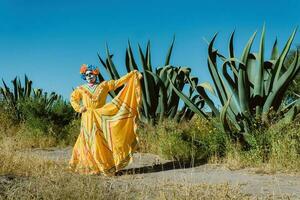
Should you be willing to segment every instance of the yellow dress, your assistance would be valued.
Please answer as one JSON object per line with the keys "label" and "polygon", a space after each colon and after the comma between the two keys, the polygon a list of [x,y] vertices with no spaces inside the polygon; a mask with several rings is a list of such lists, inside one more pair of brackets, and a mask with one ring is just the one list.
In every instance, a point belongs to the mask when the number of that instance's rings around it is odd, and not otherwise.
{"label": "yellow dress", "polygon": [[[137,72],[133,71],[117,80],[104,81],[99,84],[93,89],[89,88],[88,85],[82,85],[78,87],[72,92],[70,100],[72,106],[77,113],[83,105],[88,109],[82,115],[80,133],[73,149],[71,160],[69,162],[71,169],[82,174],[95,174],[102,173],[106,175],[110,175],[123,168],[128,164],[137,145],[136,126],[136,119],[139,113],[138,110],[141,99],[141,87]],[[109,91],[114,90],[123,85],[125,86],[110,103],[105,104],[107,95]]]}

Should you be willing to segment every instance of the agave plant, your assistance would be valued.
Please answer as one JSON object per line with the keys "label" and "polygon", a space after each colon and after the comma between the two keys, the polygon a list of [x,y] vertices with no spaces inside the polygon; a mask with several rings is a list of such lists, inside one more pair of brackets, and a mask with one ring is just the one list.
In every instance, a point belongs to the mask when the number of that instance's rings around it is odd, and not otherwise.
{"label": "agave plant", "polygon": [[[153,124],[159,120],[163,120],[165,118],[176,118],[177,121],[187,120],[191,119],[195,112],[206,118],[209,116],[201,109],[204,107],[205,103],[204,99],[198,94],[194,94],[194,91],[198,89],[200,91],[204,94],[206,94],[204,89],[207,85],[205,84],[197,86],[198,82],[198,78],[190,76],[191,69],[187,67],[175,67],[170,65],[170,60],[174,44],[174,38],[167,53],[167,55],[163,67],[159,67],[153,68],[151,61],[150,42],[148,42],[145,53],[144,53],[139,44],[138,47],[139,55],[141,62],[143,78],[141,82],[142,88],[142,102],[141,119],[145,122]],[[106,47],[106,57],[105,61],[98,55],[100,62],[104,67],[108,73],[111,79],[118,79],[120,76],[112,60],[113,55],[110,54],[108,47]],[[128,72],[135,70],[139,70],[134,57],[130,42],[128,42],[128,46],[126,50],[125,65]],[[189,89],[189,95],[185,95],[183,91],[186,85]],[[183,100],[184,104],[182,108],[178,111],[180,102],[180,98]],[[113,98],[118,92],[119,92],[118,90],[110,93]],[[100,81],[105,80],[101,74],[99,76]],[[207,95],[203,95],[209,99]]]}
{"label": "agave plant", "polygon": [[32,89],[32,81],[28,79],[29,78],[25,75],[24,87],[22,86],[20,78],[16,78],[12,81],[13,85],[13,89],[11,90],[5,82],[6,81],[2,80],[3,84],[3,87],[0,87],[0,94],[2,95],[7,108],[11,111],[12,111],[18,121],[19,119],[20,121],[22,112],[21,112],[19,104],[23,101],[33,98],[45,103],[47,109],[50,109],[53,105],[55,101],[61,99],[61,96],[58,95],[53,92],[49,95],[45,92],[43,93],[42,89]]}
{"label": "agave plant", "polygon": [[20,79],[16,77],[13,81],[12,79],[13,86],[13,90],[11,91],[9,87],[7,85],[4,80],[2,80],[3,84],[3,87],[0,87],[0,92],[3,97],[4,101],[5,101],[8,108],[12,110],[18,120],[20,119],[20,113],[18,110],[18,102],[21,100],[23,100],[30,97],[31,92],[32,88],[32,81],[28,79],[28,78],[25,74],[25,87],[22,87],[22,85]]}
{"label": "agave plant", "polygon": [[[268,119],[268,114],[272,112],[287,118],[292,119],[299,110],[299,99],[293,102],[287,106],[283,107],[282,105],[284,94],[290,84],[293,80],[300,69],[299,52],[297,51],[293,60],[288,66],[284,62],[288,54],[293,40],[295,36],[296,30],[292,33],[281,52],[279,52],[276,38],[271,52],[271,56],[267,59],[265,53],[265,27],[263,27],[262,33],[260,38],[259,49],[257,53],[251,52],[251,47],[256,36],[256,32],[251,36],[244,49],[240,58],[236,57],[234,50],[234,31],[231,35],[229,43],[229,57],[227,58],[218,52],[213,46],[217,35],[215,35],[209,44],[208,51],[208,67],[212,78],[220,101],[223,106],[220,117],[225,130],[231,131],[227,118],[237,128],[239,132],[248,132],[252,130],[254,122],[260,122],[265,123]],[[219,69],[217,65],[218,61],[223,64]]]}
{"label": "agave plant", "polygon": [[[285,97],[286,100],[285,103],[288,104],[300,97],[300,73],[299,71],[292,83],[288,88],[288,90]],[[285,66],[289,66],[293,61],[297,53],[297,50],[299,53],[300,49],[300,46],[298,45],[295,49],[291,50],[287,57],[285,62]]]}

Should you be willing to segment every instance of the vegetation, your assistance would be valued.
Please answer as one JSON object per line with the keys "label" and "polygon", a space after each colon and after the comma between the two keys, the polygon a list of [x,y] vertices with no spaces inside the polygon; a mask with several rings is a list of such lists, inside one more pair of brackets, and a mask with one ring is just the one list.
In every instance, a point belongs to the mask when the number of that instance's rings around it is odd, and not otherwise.
{"label": "vegetation", "polygon": [[[286,98],[286,104],[288,104],[297,99],[300,98],[300,73],[299,71],[295,78],[292,82],[292,83],[288,88],[287,92],[286,93],[285,100]],[[293,61],[296,55],[297,55],[297,50],[299,55],[300,48],[299,44],[296,49],[290,51],[285,62],[285,66],[289,66]]]}
{"label": "vegetation", "polygon": [[[12,89],[9,88],[7,84],[3,81],[3,87],[0,87],[0,92],[4,98],[0,103],[1,115],[4,124],[3,131],[5,132],[12,126],[16,127],[16,132],[10,134],[15,135],[22,135],[33,139],[36,138],[43,138],[43,136],[54,141],[59,141],[68,137],[68,132],[71,127],[71,123],[75,118],[74,111],[69,103],[62,99],[62,97],[53,92],[49,95],[41,89],[32,89],[32,81],[25,76],[24,86],[22,86],[20,79],[16,78],[12,81],[13,85]],[[55,146],[54,142],[52,142]]]}
{"label": "vegetation", "polygon": [[213,156],[222,157],[225,153],[225,144],[227,140],[226,135],[222,132],[213,126],[212,123],[202,118],[196,116],[189,122],[184,122],[179,124],[173,120],[165,120],[161,122],[155,127],[147,125],[141,125],[139,133],[140,139],[141,139],[140,144],[141,151],[154,153],[166,159],[187,162],[193,160],[193,162],[204,161]]}
{"label": "vegetation", "polygon": [[[251,47],[255,37],[256,31],[252,36],[247,43],[240,58],[235,57],[233,41],[234,39],[234,33],[232,33],[229,44],[229,57],[227,58],[218,51],[213,48],[214,42],[217,36],[216,34],[208,46],[208,66],[212,78],[220,101],[223,106],[221,114],[221,121],[225,130],[230,133],[234,132],[243,133],[250,133],[259,126],[269,124],[270,117],[272,120],[276,117],[278,119],[283,118],[287,121],[293,120],[299,111],[299,98],[288,105],[284,105],[284,95],[289,85],[290,85],[300,69],[299,55],[297,50],[292,62],[288,64],[284,62],[286,59],[296,32],[295,30],[288,40],[283,50],[279,53],[276,40],[273,46],[270,59],[266,59],[264,42],[265,34],[265,28],[263,28],[262,34],[260,40],[258,53],[251,52]],[[217,66],[218,58],[222,66],[221,72]],[[232,71],[228,72],[228,67]],[[231,122],[230,124],[227,119]]]}
{"label": "vegetation", "polygon": [[[166,118],[173,119],[175,118],[177,122],[191,119],[195,112],[208,119],[208,115],[202,110],[205,104],[204,98],[214,113],[218,114],[218,110],[214,106],[211,100],[206,93],[205,89],[213,90],[212,88],[208,83],[200,84],[198,86],[198,78],[190,76],[191,69],[186,67],[175,67],[170,65],[170,61],[174,43],[174,39],[166,55],[166,60],[163,67],[159,67],[153,68],[151,63],[150,42],[148,42],[145,53],[144,54],[140,46],[138,46],[142,69],[143,76],[142,83],[142,102],[141,119],[146,123],[153,125]],[[111,79],[118,79],[120,76],[112,60],[113,55],[111,55],[107,47],[106,52],[107,57],[105,61],[98,55],[100,62],[104,67],[108,73]],[[129,73],[132,70],[139,70],[134,57],[130,42],[126,51],[126,59],[125,57],[126,68]],[[180,98],[183,100],[184,104],[183,108],[179,108]],[[190,94],[184,95],[183,91],[186,86]],[[119,90],[115,91],[110,94],[114,97]],[[105,80],[101,74],[99,76],[100,81]],[[201,91],[200,94],[195,94],[196,91]]]}
{"label": "vegetation", "polygon": [[300,138],[299,127],[300,129],[299,117],[292,123],[286,123],[282,122],[274,124],[264,131],[260,130],[253,131],[249,136],[248,140],[252,148],[246,150],[241,147],[240,143],[227,143],[226,156],[222,159],[229,167],[234,168],[255,167],[265,172],[288,171],[299,171],[300,167],[300,161],[299,163],[300,153]]}

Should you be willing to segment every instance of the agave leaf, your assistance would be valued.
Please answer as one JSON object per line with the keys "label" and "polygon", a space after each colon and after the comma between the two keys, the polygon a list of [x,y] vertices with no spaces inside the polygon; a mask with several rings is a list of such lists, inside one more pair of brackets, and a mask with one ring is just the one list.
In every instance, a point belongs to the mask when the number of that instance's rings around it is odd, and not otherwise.
{"label": "agave leaf", "polygon": [[[171,83],[168,84],[169,87],[167,91],[168,93],[168,99],[167,103],[168,113],[169,118],[173,118],[176,115],[178,107],[179,99],[178,95],[176,93],[172,87],[173,86],[170,86]],[[173,70],[168,72],[168,77],[172,77],[171,81],[175,84],[175,87],[182,91],[184,83],[183,78],[184,80],[184,76],[183,73],[179,74],[180,73],[173,68]]]}
{"label": "agave leaf", "polygon": [[274,66],[275,62],[274,62],[271,60],[267,61],[265,61],[265,65],[264,69],[265,67],[264,76],[264,95],[265,97],[267,93],[268,95],[268,91],[270,91],[270,90],[272,75],[272,70]]}
{"label": "agave leaf", "polygon": [[3,98],[1,99],[5,99],[3,100],[7,101],[6,94],[4,91],[4,90],[1,86],[0,88],[0,94],[1,94]]}
{"label": "agave leaf", "polygon": [[153,70],[152,71],[151,60],[151,56],[150,45],[150,41],[148,41],[146,51],[146,57],[145,57],[147,69],[152,72]]}
{"label": "agave leaf", "polygon": [[220,114],[220,120],[224,131],[226,132],[230,132],[230,129],[229,124],[226,117],[227,111],[229,107],[232,95],[228,98],[228,100],[227,101],[222,108]]}
{"label": "agave leaf", "polygon": [[105,68],[106,69],[107,68],[106,64],[102,58],[101,57],[99,53],[97,53],[98,58],[100,62]]}
{"label": "agave leaf", "polygon": [[158,75],[154,73],[151,71],[147,70],[146,72],[153,77],[153,78],[157,83],[159,90],[159,95],[157,109],[156,113],[159,114],[159,118],[161,121],[165,117],[167,108],[167,91],[163,82]]}
{"label": "agave leaf", "polygon": [[277,60],[279,55],[278,51],[277,38],[276,39],[273,45],[271,56],[271,60]]}
{"label": "agave leaf", "polygon": [[[233,43],[235,31],[231,34],[230,38],[229,47],[229,55],[231,59],[235,58],[234,53],[234,45]],[[239,82],[238,81],[238,76],[236,64],[233,59],[232,62],[229,62],[231,68],[233,72],[234,80],[235,83]],[[236,90],[238,89],[236,88],[235,88]]]}
{"label": "agave leaf", "polygon": [[108,60],[107,65],[107,66],[110,70],[111,73],[113,77],[111,78],[115,79],[115,80],[120,78],[120,75],[118,73],[112,60],[112,56],[110,54],[107,44],[106,45],[106,46],[107,62]]}
{"label": "agave leaf", "polygon": [[28,78],[25,74],[25,97],[28,98],[30,97],[32,89],[32,81],[28,79]]}
{"label": "agave leaf", "polygon": [[187,76],[187,80],[190,85],[189,90],[189,98],[192,98],[192,96],[195,90],[198,83],[198,78],[196,77],[191,77]]}
{"label": "agave leaf", "polygon": [[[237,90],[237,82],[234,80],[232,78],[227,71],[227,65],[230,66],[230,62],[231,63],[235,61],[236,61],[238,60],[234,58],[231,58],[224,60],[224,62],[222,66],[222,69],[223,75],[225,78],[227,82],[231,87],[232,88],[235,90]],[[233,70],[234,74],[234,76],[238,77],[238,72]]]}
{"label": "agave leaf", "polygon": [[129,58],[128,48],[126,48],[125,60],[125,64],[127,72],[130,72],[131,70]]}
{"label": "agave leaf", "polygon": [[[181,121],[186,120],[190,120],[193,117],[194,113],[185,103],[186,110],[185,108],[184,114],[183,112],[180,120]],[[192,102],[194,102],[194,103],[198,108],[202,109],[204,107],[205,103],[203,99],[200,99],[202,98],[198,95],[196,95],[192,98]]]}
{"label": "agave leaf", "polygon": [[217,36],[217,34],[215,34],[215,35],[209,44],[208,51],[208,68],[216,88],[217,93],[222,104],[224,104],[227,100],[226,92],[225,91],[225,87],[222,82],[221,79],[220,75],[217,69],[216,62],[216,56],[217,52],[215,51],[213,51],[213,45],[215,40]]}
{"label": "agave leaf", "polygon": [[[104,61],[101,57],[99,53],[97,55],[100,62],[108,73],[111,79],[113,79],[113,74],[111,70],[106,63],[109,63],[107,62],[109,61],[105,62]],[[100,83],[104,81],[105,81],[105,80],[101,73],[100,74],[99,72],[98,77]],[[115,91],[109,91],[109,94],[113,99],[116,95]]]}
{"label": "agave leaf", "polygon": [[205,113],[194,104],[186,95],[176,88],[174,84],[171,80],[170,76],[168,74],[168,78],[170,82],[171,87],[172,87],[177,95],[183,100],[185,104],[189,106],[190,109],[194,112],[207,119],[208,117]]}
{"label": "agave leaf", "polygon": [[254,85],[256,80],[257,66],[258,62],[257,59],[258,55],[255,53],[250,53],[246,64],[247,68],[247,74],[250,87],[250,97],[253,97]]}
{"label": "agave leaf", "polygon": [[155,113],[156,109],[158,103],[157,98],[158,91],[155,91],[155,83],[152,76],[149,76],[147,72],[150,71],[146,69],[144,65],[143,67],[144,75],[143,80],[145,88],[145,92],[147,104],[150,106],[148,107],[152,110],[148,110],[152,113]]}
{"label": "agave leaf", "polygon": [[99,72],[98,77],[100,83],[104,81],[105,81],[105,80],[101,73],[100,74]]}
{"label": "agave leaf", "polygon": [[250,113],[249,105],[250,91],[250,86],[247,74],[246,63],[247,63],[250,52],[251,47],[253,43],[254,39],[256,35],[256,31],[251,37],[247,43],[242,54],[241,58],[241,62],[245,63],[243,64],[239,64],[240,68],[239,66],[238,86],[238,91],[239,101],[242,112],[244,115],[248,115],[248,113]]}
{"label": "agave leaf", "polygon": [[298,51],[296,51],[296,55],[291,65],[287,70],[286,72],[282,74],[282,75],[273,89],[273,92],[267,97],[266,102],[263,109],[265,111],[263,112],[267,112],[272,106],[276,110],[279,106],[284,96],[284,92],[285,92],[289,84],[297,73],[294,73],[299,71],[300,67],[299,62],[298,64],[299,56]]}
{"label": "agave leaf", "polygon": [[290,107],[289,105],[290,108],[286,109],[289,111],[285,111],[284,117],[283,120],[284,121],[287,123],[288,123],[295,119],[296,115],[300,113],[300,99],[298,99],[292,103]]}
{"label": "agave leaf", "polygon": [[276,74],[274,80],[276,82],[277,82],[281,73],[281,70],[283,66],[283,63],[288,53],[295,36],[297,29],[295,29],[290,37],[287,42],[277,62],[278,64],[277,66],[275,63],[275,68]]}
{"label": "agave leaf", "polygon": [[190,83],[193,88],[196,88],[197,84],[198,86],[199,79],[196,77],[191,77],[187,80],[190,80]]}
{"label": "agave leaf", "polygon": [[[231,101],[229,109],[234,115],[238,115],[243,112],[242,111],[239,100],[239,96],[238,91],[235,90],[231,85],[227,83],[221,75],[220,77],[220,81],[224,87],[224,95],[226,96],[226,100],[227,99],[232,95],[233,100]],[[244,66],[244,63],[243,63],[237,59],[229,59],[228,61],[234,60],[235,62],[239,63],[240,66]],[[226,63],[226,60],[225,61]]]}
{"label": "agave leaf", "polygon": [[164,82],[167,88],[168,88],[168,82],[169,84],[167,76],[168,71],[171,71],[172,70],[172,66],[168,65],[169,66],[166,66],[160,69],[162,70],[159,70],[159,73],[158,71],[160,79]]}
{"label": "agave leaf", "polygon": [[[104,62],[104,61],[100,56],[98,53],[98,57],[100,62],[103,66],[107,72],[110,78],[112,79],[116,79],[114,76],[114,75],[111,68],[109,64],[109,61],[107,57],[106,62]],[[112,55],[108,56],[110,57],[110,59],[114,56]]]}
{"label": "agave leaf", "polygon": [[175,36],[174,35],[172,42],[170,46],[166,57],[165,66],[169,65],[170,64],[170,60],[173,48],[175,40]]}
{"label": "agave leaf", "polygon": [[24,95],[24,88],[23,90],[20,78],[18,78],[17,83],[18,98],[19,100],[22,99],[23,99]]}
{"label": "agave leaf", "polygon": [[186,104],[184,104],[184,106],[180,109],[179,113],[178,111],[175,117],[176,121],[178,122],[182,121],[185,116],[183,115],[186,115],[188,108]]}
{"label": "agave leaf", "polygon": [[147,71],[151,71],[151,64],[147,59],[149,60],[150,58],[150,49],[149,45],[150,45],[148,42],[146,57],[143,53],[141,47],[140,49],[140,45],[138,45],[139,52],[142,63],[143,71],[144,75],[143,80],[143,88],[142,88],[144,91],[145,99],[147,102],[149,114],[154,118],[155,117],[155,113],[157,109],[158,101],[158,97],[157,96],[159,92],[158,89],[156,92],[155,84],[156,84],[153,76],[149,75],[147,72]]}
{"label": "agave leaf", "polygon": [[142,65],[145,69],[147,66],[147,62],[142,50],[139,44],[138,43],[138,48],[140,57],[142,64]]}
{"label": "agave leaf", "polygon": [[19,98],[18,90],[18,86],[17,77],[15,77],[13,81],[12,81],[14,89],[14,95],[13,98],[14,96],[14,101],[17,102]]}
{"label": "agave leaf", "polygon": [[264,90],[264,49],[265,31],[265,26],[263,26],[262,34],[261,36],[259,48],[258,58],[259,62],[258,63],[258,67],[256,75],[256,78],[254,86],[254,98],[258,100],[255,101],[257,102],[256,107],[256,118],[258,118],[261,116],[263,103],[262,98],[263,98]]}
{"label": "agave leaf", "polygon": [[246,62],[248,58],[248,56],[250,52],[253,42],[257,32],[255,31],[248,41],[244,49],[241,57],[241,61],[244,63],[246,63]]}
{"label": "agave leaf", "polygon": [[218,117],[220,114],[218,110],[215,106],[213,102],[209,97],[205,91],[205,88],[203,86],[199,85],[197,87],[197,91],[200,95],[202,99],[204,99],[206,103],[210,108],[214,114],[214,115]]}
{"label": "agave leaf", "polygon": [[138,69],[136,62],[135,62],[131,46],[130,42],[128,40],[128,57],[130,69],[131,71],[135,70],[139,70]]}

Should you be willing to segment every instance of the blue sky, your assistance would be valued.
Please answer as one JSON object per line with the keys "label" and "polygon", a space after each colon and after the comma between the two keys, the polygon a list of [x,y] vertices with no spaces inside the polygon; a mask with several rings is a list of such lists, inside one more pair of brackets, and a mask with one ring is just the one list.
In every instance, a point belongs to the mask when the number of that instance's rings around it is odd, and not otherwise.
{"label": "blue sky", "polygon": [[[227,45],[231,31],[236,30],[235,46],[238,53],[242,50],[247,40],[256,29],[259,34],[264,23],[266,24],[266,57],[270,54],[270,49],[277,36],[279,40],[279,47],[282,47],[294,28],[300,24],[300,0],[267,0],[263,1],[255,0],[249,1],[225,0],[195,1],[133,0],[124,1],[120,0],[95,1],[87,0],[79,2],[66,0],[0,0],[0,77],[7,81],[12,80],[15,76],[19,76],[23,79],[25,72],[34,82],[34,87],[40,87],[49,92],[54,91],[62,95],[67,99],[73,87],[83,83],[79,75],[79,68],[82,63],[94,64],[100,66],[97,57],[97,51],[105,57],[105,43],[107,42],[114,56],[114,60],[121,74],[125,74],[125,49],[129,38],[135,51],[138,43],[145,47],[147,40],[151,39],[153,64],[158,67],[163,64],[167,50],[174,34],[177,36],[171,64],[178,66],[188,66],[192,68],[194,75],[199,77],[201,82],[210,81],[206,63],[207,55],[207,45],[203,38],[210,40],[215,33],[220,32],[215,45],[227,55]],[[300,35],[299,30],[293,45],[300,44]],[[258,38],[253,48],[257,48]]]}

